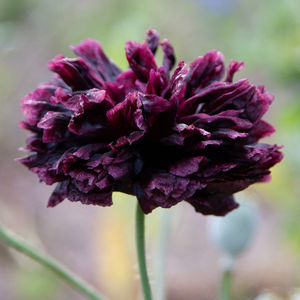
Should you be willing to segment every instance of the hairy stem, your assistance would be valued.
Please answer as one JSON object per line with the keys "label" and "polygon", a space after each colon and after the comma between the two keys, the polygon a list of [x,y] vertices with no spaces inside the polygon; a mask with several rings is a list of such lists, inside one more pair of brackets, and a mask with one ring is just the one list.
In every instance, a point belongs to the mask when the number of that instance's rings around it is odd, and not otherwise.
{"label": "hairy stem", "polygon": [[85,281],[80,277],[56,260],[44,252],[35,247],[25,240],[8,229],[0,222],[0,239],[4,241],[8,245],[13,248],[23,253],[35,261],[39,263],[49,269],[57,276],[79,291],[90,299],[95,300],[107,300],[107,298],[99,293],[94,287]]}
{"label": "hairy stem", "polygon": [[150,286],[147,271],[145,255],[145,246],[144,227],[145,229],[144,221],[145,217],[143,212],[138,202],[137,201],[136,216],[136,242],[138,261],[140,277],[143,292],[144,298],[146,300],[152,300],[152,298]]}
{"label": "hairy stem", "polygon": [[170,233],[171,210],[167,209],[163,209],[165,210],[161,210],[160,219],[160,229],[159,234],[158,243],[155,254],[155,258],[154,279],[153,277],[154,283],[153,292],[155,300],[165,300],[166,298],[165,270],[166,260],[166,255],[167,249]]}

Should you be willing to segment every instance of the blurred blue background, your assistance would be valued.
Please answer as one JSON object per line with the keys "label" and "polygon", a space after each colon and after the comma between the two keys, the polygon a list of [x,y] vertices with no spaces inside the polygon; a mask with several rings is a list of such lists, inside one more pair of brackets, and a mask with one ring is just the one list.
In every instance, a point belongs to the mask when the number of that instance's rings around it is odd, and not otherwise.
{"label": "blurred blue background", "polygon": [[[260,217],[257,234],[251,247],[238,261],[235,271],[234,299],[252,299],[266,288],[286,298],[291,289],[300,286],[300,205],[299,201],[300,187],[300,132],[300,2],[296,0],[256,0],[248,1],[226,0],[167,0],[163,1],[111,0],[0,0],[0,219],[18,233],[63,262],[100,289],[114,300],[130,300],[141,299],[137,274],[133,235],[135,198],[116,193],[114,199],[115,205],[109,208],[85,206],[65,201],[54,209],[46,208],[48,198],[53,188],[39,182],[36,176],[13,159],[22,155],[17,149],[25,144],[26,133],[17,126],[22,117],[19,100],[41,83],[52,79],[52,74],[46,67],[46,63],[60,52],[69,57],[76,57],[68,47],[90,37],[100,41],[106,53],[123,69],[127,68],[123,45],[128,40],[142,41],[146,30],[152,28],[160,32],[162,38],[168,38],[174,47],[178,62],[183,59],[187,64],[211,49],[216,49],[224,53],[227,65],[231,59],[245,62],[245,67],[234,79],[248,77],[251,84],[264,84],[268,90],[275,95],[275,100],[264,118],[277,128],[277,132],[265,142],[283,144],[285,157],[282,163],[273,169],[273,179],[271,183],[252,186],[249,191],[259,207]],[[205,217],[195,213],[191,206],[182,202],[171,210],[172,227],[168,245],[166,267],[167,300],[211,300],[216,298],[221,274],[218,262],[219,254],[205,237]],[[59,281],[38,265],[0,243],[0,300],[83,300],[84,298]],[[147,247],[150,270],[154,264],[156,244],[163,216],[162,210],[158,209],[147,217]],[[158,53],[158,62],[162,59]]]}

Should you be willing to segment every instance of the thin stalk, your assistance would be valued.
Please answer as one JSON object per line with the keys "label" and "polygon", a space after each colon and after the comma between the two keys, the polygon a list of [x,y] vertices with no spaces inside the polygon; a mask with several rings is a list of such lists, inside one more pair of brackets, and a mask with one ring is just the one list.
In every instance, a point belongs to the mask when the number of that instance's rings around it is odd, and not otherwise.
{"label": "thin stalk", "polygon": [[145,253],[145,238],[144,233],[145,229],[144,220],[145,219],[144,214],[138,202],[137,201],[136,216],[136,242],[138,261],[140,277],[143,292],[144,298],[144,300],[152,300],[152,298],[150,286],[147,271]]}
{"label": "thin stalk", "polygon": [[231,296],[232,282],[232,274],[231,270],[228,270],[224,271],[222,276],[221,291],[220,300],[231,300]]}
{"label": "thin stalk", "polygon": [[154,286],[153,290],[154,294],[154,298],[157,300],[165,300],[166,296],[165,272],[166,259],[166,255],[167,249],[170,233],[170,229],[171,209],[165,209],[161,210],[160,221],[160,230],[159,234],[158,243],[155,254],[155,261]]}
{"label": "thin stalk", "polygon": [[35,247],[25,240],[8,229],[0,222],[0,239],[4,241],[8,245],[13,248],[21,252],[50,270],[61,279],[63,280],[86,296],[90,299],[95,300],[107,300],[107,298],[99,293],[95,288],[69,269],[53,258],[44,252]]}

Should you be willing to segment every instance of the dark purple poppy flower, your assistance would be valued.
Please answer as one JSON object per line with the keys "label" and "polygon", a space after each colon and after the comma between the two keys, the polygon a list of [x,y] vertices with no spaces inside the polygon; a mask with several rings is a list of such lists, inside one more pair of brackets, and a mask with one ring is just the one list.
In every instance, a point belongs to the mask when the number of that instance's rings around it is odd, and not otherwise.
{"label": "dark purple poppy flower", "polygon": [[[222,80],[225,71],[223,54],[213,50],[194,60],[188,68],[181,60],[171,76],[170,71],[176,62],[173,48],[167,40],[159,41],[159,33],[148,29],[144,43],[126,42],[125,50],[130,69],[123,72],[105,55],[100,44],[96,40],[88,39],[71,48],[80,58],[72,59],[59,55],[48,63],[48,67],[56,73],[54,83],[43,83],[21,101],[25,119],[19,126],[32,132],[27,136],[27,146],[22,150],[29,151],[29,155],[19,160],[47,184],[58,183],[50,198],[48,206],[55,206],[66,198],[88,204],[107,206],[112,204],[112,191],[118,191],[136,195],[145,215],[157,207],[168,208],[184,200],[194,206],[197,212],[205,214],[223,215],[237,207],[232,195],[254,183],[268,181],[271,167],[282,160],[282,155],[278,146],[258,143],[260,139],[273,133],[274,128],[261,119],[273,100],[273,96],[267,92],[263,86],[256,87],[249,84],[247,78],[232,83],[233,74],[243,67],[243,63],[231,62],[227,70],[226,80]],[[154,55],[159,45],[164,53],[162,67],[157,65]]]}

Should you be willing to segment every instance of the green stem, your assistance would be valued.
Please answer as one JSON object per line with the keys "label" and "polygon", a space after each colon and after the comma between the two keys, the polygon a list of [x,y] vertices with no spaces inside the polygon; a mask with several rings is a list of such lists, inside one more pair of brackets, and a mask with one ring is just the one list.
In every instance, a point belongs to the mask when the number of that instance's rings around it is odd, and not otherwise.
{"label": "green stem", "polygon": [[222,276],[221,291],[220,300],[231,300],[231,296],[232,282],[232,272],[229,270],[225,270],[227,271],[224,271]]}
{"label": "green stem", "polygon": [[52,258],[47,254],[37,248],[19,236],[9,230],[0,222],[0,239],[4,241],[8,245],[17,250],[25,254],[37,262],[49,269],[53,272],[59,277],[70,285],[84,294],[88,297],[93,300],[108,300],[104,296],[99,293],[95,288],[56,260]]}
{"label": "green stem", "polygon": [[146,264],[145,253],[145,247],[144,226],[145,228],[144,221],[144,214],[138,202],[137,201],[136,216],[136,241],[137,251],[138,261],[140,276],[141,283],[144,296],[144,300],[152,300],[151,291],[148,277]]}
{"label": "green stem", "polygon": [[170,228],[171,210],[167,209],[163,209],[165,210],[161,210],[160,230],[157,248],[155,253],[154,284],[155,284],[153,289],[154,295],[155,300],[166,300],[166,291],[165,276],[166,254],[168,242],[170,234]]}

